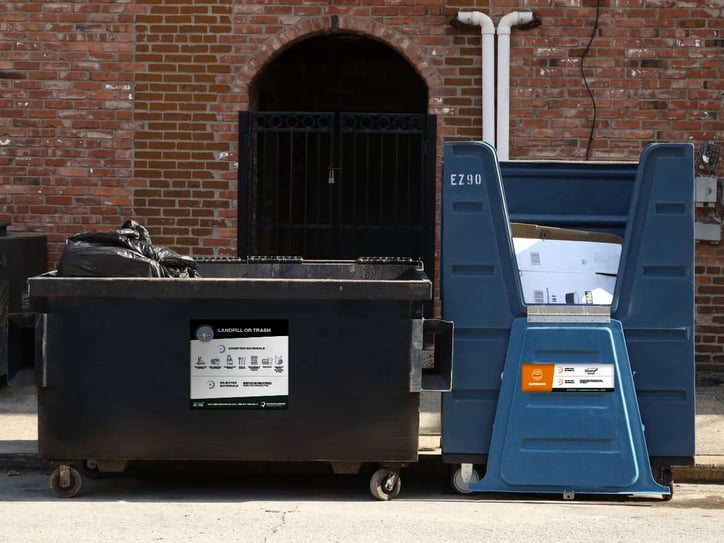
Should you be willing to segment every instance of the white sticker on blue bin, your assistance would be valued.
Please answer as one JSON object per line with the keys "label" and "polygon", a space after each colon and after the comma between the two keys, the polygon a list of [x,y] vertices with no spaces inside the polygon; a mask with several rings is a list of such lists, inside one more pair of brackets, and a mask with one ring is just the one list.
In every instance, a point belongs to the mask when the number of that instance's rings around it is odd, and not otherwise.
{"label": "white sticker on blue bin", "polygon": [[521,374],[521,386],[523,392],[612,392],[615,388],[615,368],[613,364],[570,364],[548,363],[523,363]]}

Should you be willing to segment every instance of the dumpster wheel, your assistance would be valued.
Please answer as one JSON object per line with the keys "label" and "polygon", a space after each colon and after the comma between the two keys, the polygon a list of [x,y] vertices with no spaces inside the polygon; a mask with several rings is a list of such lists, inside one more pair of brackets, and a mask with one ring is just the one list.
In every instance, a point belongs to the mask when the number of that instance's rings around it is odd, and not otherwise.
{"label": "dumpster wheel", "polygon": [[56,496],[64,498],[70,498],[76,496],[82,487],[82,478],[80,472],[74,467],[66,465],[61,465],[52,472],[50,478],[50,487]]}
{"label": "dumpster wheel", "polygon": [[387,501],[397,496],[401,489],[401,481],[399,472],[388,468],[381,468],[374,472],[370,480],[370,490],[374,498],[383,501]]}

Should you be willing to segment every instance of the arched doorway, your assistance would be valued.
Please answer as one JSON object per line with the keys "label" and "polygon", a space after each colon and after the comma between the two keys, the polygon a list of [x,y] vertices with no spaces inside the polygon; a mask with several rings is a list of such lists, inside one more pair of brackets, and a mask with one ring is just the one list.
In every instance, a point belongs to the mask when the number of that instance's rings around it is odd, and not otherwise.
{"label": "arched doorway", "polygon": [[336,33],[306,39],[284,51],[263,70],[256,80],[253,91],[258,111],[290,111],[419,113],[424,115],[427,111],[428,97],[425,83],[410,65],[400,54],[381,42],[357,35]]}
{"label": "arched doorway", "polygon": [[427,114],[428,95],[426,84],[404,57],[380,41],[354,34],[336,33],[309,38],[290,47],[265,66],[251,86],[254,111],[240,113],[239,210],[239,250],[241,255],[280,256],[300,256],[307,259],[346,259],[364,257],[410,257],[424,260],[427,273],[432,276],[434,229],[435,118]]}

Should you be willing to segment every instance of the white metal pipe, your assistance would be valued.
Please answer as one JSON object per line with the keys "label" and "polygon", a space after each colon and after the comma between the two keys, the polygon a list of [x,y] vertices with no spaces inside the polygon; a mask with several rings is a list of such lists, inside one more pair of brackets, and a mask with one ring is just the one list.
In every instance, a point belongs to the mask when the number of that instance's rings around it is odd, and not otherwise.
{"label": "white metal pipe", "polygon": [[497,90],[497,145],[496,149],[499,160],[507,160],[509,156],[510,108],[510,37],[512,27],[527,24],[533,21],[534,16],[533,12],[520,12],[516,11],[506,14],[499,22],[497,28],[498,38],[497,42],[498,50],[497,69],[498,73]]}
{"label": "white metal pipe", "polygon": [[482,43],[482,121],[483,127],[482,134],[483,140],[495,146],[495,70],[494,66],[495,58],[494,54],[495,40],[495,26],[490,17],[480,11],[460,11],[456,17],[460,23],[480,26]]}

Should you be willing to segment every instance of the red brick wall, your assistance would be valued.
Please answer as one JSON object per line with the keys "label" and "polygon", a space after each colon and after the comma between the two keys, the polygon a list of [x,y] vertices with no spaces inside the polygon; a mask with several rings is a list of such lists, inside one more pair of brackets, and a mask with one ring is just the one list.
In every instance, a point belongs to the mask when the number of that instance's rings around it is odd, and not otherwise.
{"label": "red brick wall", "polygon": [[12,222],[15,229],[47,232],[51,255],[57,257],[59,246],[68,235],[78,231],[116,225],[132,212],[133,188],[127,183],[133,172],[134,11],[133,5],[113,2],[2,2],[0,7],[0,220]]}
{"label": "red brick wall", "polygon": [[155,243],[171,246],[196,255],[211,255],[220,251],[233,254],[236,246],[235,217],[236,190],[234,162],[238,134],[236,130],[237,112],[245,106],[246,99],[231,88],[232,70],[239,68],[229,60],[234,41],[231,0],[156,1],[136,0],[139,11],[135,21],[136,49],[135,100],[134,119],[137,129],[135,137],[134,210],[157,236],[153,237]]}
{"label": "red brick wall", "polygon": [[[235,253],[236,209],[237,111],[250,108],[249,88],[260,69],[282,49],[308,36],[329,31],[334,23],[342,30],[374,36],[405,56],[425,80],[430,88],[430,112],[438,114],[440,140],[481,139],[481,40],[478,28],[454,28],[448,22],[461,9],[483,10],[496,22],[511,10],[532,9],[543,22],[536,30],[512,30],[510,158],[584,159],[592,121],[592,103],[581,77],[581,61],[593,31],[597,0],[502,0],[498,2],[423,0],[255,0],[86,0],[82,1],[0,0],[0,221],[12,221],[13,229],[47,232],[51,266],[56,262],[66,236],[77,231],[111,229],[132,216],[149,226],[155,242],[195,255]],[[596,102],[597,119],[589,156],[594,160],[635,160],[646,143],[724,141],[722,98],[724,94],[724,9],[717,0],[601,0],[598,28],[584,62],[586,76]],[[724,368],[724,341],[721,268],[723,259],[719,244],[697,247],[697,363]],[[724,176],[724,159],[718,174]]]}
{"label": "red brick wall", "polygon": [[696,362],[699,369],[724,371],[724,275],[719,247],[699,247],[697,252],[696,281],[696,294],[695,298],[696,310]]}

